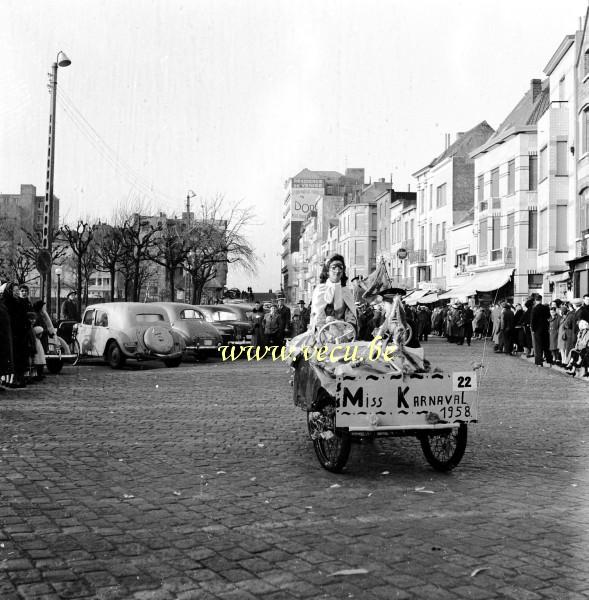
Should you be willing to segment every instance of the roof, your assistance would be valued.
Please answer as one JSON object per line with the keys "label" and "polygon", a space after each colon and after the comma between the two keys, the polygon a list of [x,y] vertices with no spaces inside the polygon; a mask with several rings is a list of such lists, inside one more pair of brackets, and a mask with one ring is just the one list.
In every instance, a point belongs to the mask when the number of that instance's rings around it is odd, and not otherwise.
{"label": "roof", "polygon": [[415,172],[412,176],[415,176],[422,171],[432,168],[450,157],[459,156],[467,157],[471,151],[482,144],[494,133],[494,129],[484,120],[474,127],[460,135],[453,144],[452,144],[443,152],[424,167]]}
{"label": "roof", "polygon": [[541,90],[534,99],[531,86],[500,125],[495,133],[484,144],[477,148],[472,152],[471,157],[488,151],[495,145],[503,142],[509,137],[518,133],[529,132],[536,131],[537,123],[540,118],[549,107],[549,80],[547,77],[541,84]]}
{"label": "roof", "polygon": [[342,174],[336,171],[316,171],[305,168],[292,178],[294,179],[338,179],[344,176]]}
{"label": "roof", "polygon": [[392,188],[392,184],[389,182],[373,182],[363,189],[360,195],[359,202],[362,203],[370,203],[375,202]]}

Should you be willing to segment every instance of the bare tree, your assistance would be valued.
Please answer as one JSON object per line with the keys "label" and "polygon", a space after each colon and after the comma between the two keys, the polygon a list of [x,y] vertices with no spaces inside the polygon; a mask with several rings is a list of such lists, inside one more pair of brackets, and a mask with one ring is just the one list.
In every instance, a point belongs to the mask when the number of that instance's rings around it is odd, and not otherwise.
{"label": "bare tree", "polygon": [[137,212],[124,219],[121,227],[122,235],[121,239],[124,252],[121,262],[123,269],[127,273],[125,294],[126,300],[128,295],[127,284],[131,283],[131,295],[133,301],[139,301],[141,288],[146,279],[149,270],[143,263],[150,260],[154,250],[157,236],[161,230],[161,226],[154,226],[147,217],[143,217]]}
{"label": "bare tree", "polygon": [[170,301],[174,301],[175,297],[175,278],[179,267],[183,267],[186,263],[189,254],[191,250],[191,238],[190,234],[187,230],[187,222],[176,219],[167,219],[165,224],[162,224],[162,229],[154,239],[154,245],[151,256],[151,260],[158,265],[162,266],[165,270],[166,286]]}
{"label": "bare tree", "polygon": [[192,304],[200,304],[205,285],[211,281],[226,268],[230,265],[250,272],[255,273],[257,260],[252,245],[246,237],[244,231],[251,222],[254,216],[251,208],[240,209],[235,204],[224,211],[223,206],[223,198],[219,196],[213,200],[201,203],[201,212],[190,231],[190,250],[187,260],[187,267],[192,283],[191,298]]}
{"label": "bare tree", "polygon": [[75,228],[72,228],[68,225],[64,225],[59,229],[58,238],[66,244],[71,249],[76,275],[76,283],[78,310],[81,313],[84,266],[90,247],[92,243],[96,226],[80,219],[77,223]]}
{"label": "bare tree", "polygon": [[110,276],[110,300],[114,302],[115,294],[116,274],[121,270],[125,252],[123,244],[122,231],[121,227],[104,223],[99,223],[95,231],[94,240],[94,245],[96,256],[97,269],[104,272],[108,272]]}

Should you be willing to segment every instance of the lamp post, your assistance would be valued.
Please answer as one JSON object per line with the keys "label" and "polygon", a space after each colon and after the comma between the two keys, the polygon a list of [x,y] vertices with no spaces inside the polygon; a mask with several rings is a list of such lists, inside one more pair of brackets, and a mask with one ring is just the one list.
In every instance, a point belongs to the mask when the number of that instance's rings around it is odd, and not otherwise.
{"label": "lamp post", "polygon": [[57,317],[56,319],[58,323],[59,321],[60,304],[61,282],[61,278],[62,270],[60,266],[55,269],[55,273],[57,277],[57,300],[56,313]]}
{"label": "lamp post", "polygon": [[[54,173],[55,131],[56,109],[57,71],[58,67],[64,67],[69,66],[71,62],[64,52],[60,51],[57,55],[56,60],[52,66],[52,72],[50,76],[50,92],[51,96],[50,107],[49,134],[45,197],[43,213],[43,233],[42,246],[51,258],[53,238],[53,228],[54,200],[53,195]],[[51,269],[50,267],[44,275],[45,299],[48,314],[51,314],[51,302],[52,298],[51,285]]]}

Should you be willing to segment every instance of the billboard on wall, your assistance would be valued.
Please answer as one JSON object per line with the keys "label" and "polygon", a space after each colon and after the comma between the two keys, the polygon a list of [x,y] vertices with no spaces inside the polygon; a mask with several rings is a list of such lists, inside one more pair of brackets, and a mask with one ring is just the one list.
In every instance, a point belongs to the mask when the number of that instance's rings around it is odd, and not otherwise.
{"label": "billboard on wall", "polygon": [[316,210],[316,206],[320,196],[317,190],[293,189],[291,193],[291,220],[303,220],[311,211]]}

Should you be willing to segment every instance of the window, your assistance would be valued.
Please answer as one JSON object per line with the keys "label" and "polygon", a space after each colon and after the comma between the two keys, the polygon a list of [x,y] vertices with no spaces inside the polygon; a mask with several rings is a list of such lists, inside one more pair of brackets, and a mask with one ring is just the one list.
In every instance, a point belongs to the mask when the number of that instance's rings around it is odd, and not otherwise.
{"label": "window", "polygon": [[96,325],[102,327],[108,327],[108,317],[107,313],[101,310],[97,310],[96,313]]}
{"label": "window", "polygon": [[565,101],[566,97],[565,76],[564,74],[559,81],[559,88],[558,99],[561,101]]}
{"label": "window", "polygon": [[537,248],[537,236],[538,232],[537,221],[537,211],[531,209],[528,213],[528,248],[533,249]]}
{"label": "window", "polygon": [[508,163],[508,191],[507,189],[508,194],[513,194],[515,191],[515,160],[510,160]]}
{"label": "window", "polygon": [[556,141],[556,176],[564,176],[568,175],[567,160],[567,141]]}
{"label": "window", "polygon": [[440,224],[436,224],[436,236],[435,240],[436,242],[440,241]]}
{"label": "window", "polygon": [[199,312],[197,310],[191,309],[186,309],[180,312],[180,319],[185,320],[203,320],[203,315]]}
{"label": "window", "polygon": [[499,169],[497,168],[491,171],[491,198],[499,198]]}
{"label": "window", "polygon": [[484,175],[479,175],[478,178],[478,188],[477,197],[479,202],[482,202],[484,199]]}
{"label": "window", "polygon": [[404,240],[408,240],[410,236],[409,235],[409,222],[407,221],[405,221],[404,226]]}
{"label": "window", "polygon": [[432,223],[429,223],[429,238],[428,236],[429,242],[429,246],[431,250],[431,248],[433,241],[433,227]]}
{"label": "window", "polygon": [[584,65],[583,74],[584,76],[588,74],[589,74],[589,49],[585,51],[584,58]]}
{"label": "window", "polygon": [[376,230],[377,228],[377,217],[376,213],[372,212],[371,215],[371,228],[372,230]]}
{"label": "window", "polygon": [[529,155],[529,190],[533,191],[537,190],[538,173],[537,172],[537,155]]}
{"label": "window", "polygon": [[90,309],[85,312],[83,320],[83,324],[86,325],[92,325],[93,323],[95,310],[94,309]]}
{"label": "window", "polygon": [[446,239],[446,222],[442,222],[441,229],[441,239],[442,241]]}
{"label": "window", "polygon": [[413,217],[410,221],[410,229],[409,234],[410,234],[408,239],[412,239],[414,235],[414,220]]}
{"label": "window", "polygon": [[539,161],[539,180],[541,181],[548,177],[547,147],[545,146],[540,150]]}
{"label": "window", "polygon": [[486,254],[487,250],[488,250],[487,241],[488,230],[487,225],[487,219],[481,219],[479,223],[479,254]]}
{"label": "window", "polygon": [[455,258],[455,265],[458,272],[461,273],[465,271],[466,269],[468,254],[468,252],[461,251],[456,253]]}
{"label": "window", "polygon": [[493,250],[500,249],[501,245],[501,238],[500,234],[501,222],[501,218],[497,216],[492,218],[492,245],[491,249]]}
{"label": "window", "polygon": [[506,242],[506,246],[511,248],[514,247],[514,234],[515,214],[511,213],[507,215],[507,221]]}
{"label": "window", "polygon": [[420,191],[420,200],[419,198],[420,213],[423,213],[425,208],[425,190],[423,187]]}
{"label": "window", "polygon": [[355,240],[355,264],[362,264],[366,261],[365,252],[365,242],[362,240]]}
{"label": "window", "polygon": [[547,252],[548,241],[547,230],[547,224],[548,226],[547,217],[547,209],[544,209],[539,212],[538,223],[538,252],[541,253]]}
{"label": "window", "polygon": [[162,314],[158,314],[140,313],[135,316],[136,323],[152,323],[161,321],[165,320]]}
{"label": "window", "polygon": [[582,117],[582,128],[581,126],[582,134],[582,154],[589,152],[589,106],[583,110]]}
{"label": "window", "polygon": [[580,232],[585,231],[589,229],[589,189],[586,188],[580,195],[579,199],[580,221]]}
{"label": "window", "polygon": [[446,205],[446,184],[441,184],[443,185],[438,186],[436,192],[436,208],[438,208]]}
{"label": "window", "polygon": [[96,278],[90,278],[88,284],[90,286],[95,286],[96,284]]}
{"label": "window", "polygon": [[420,249],[424,249],[425,247],[425,226],[420,226],[420,231],[419,244],[418,248]]}
{"label": "window", "polygon": [[556,225],[557,229],[556,234],[556,251],[568,251],[567,226],[567,205],[556,205]]}
{"label": "window", "polygon": [[432,210],[433,200],[433,184],[430,184],[429,191],[429,210]]}

